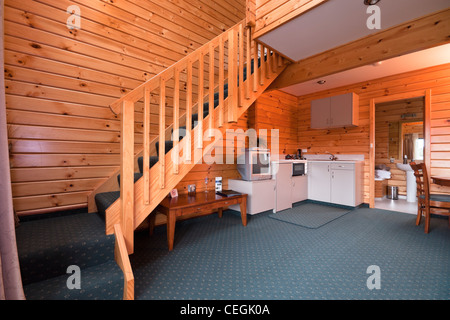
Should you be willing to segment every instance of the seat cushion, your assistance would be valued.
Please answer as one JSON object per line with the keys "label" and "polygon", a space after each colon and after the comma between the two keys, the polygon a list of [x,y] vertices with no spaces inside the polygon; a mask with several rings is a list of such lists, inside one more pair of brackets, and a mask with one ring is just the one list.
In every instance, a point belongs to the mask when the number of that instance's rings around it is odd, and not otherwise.
{"label": "seat cushion", "polygon": [[[450,203],[450,195],[444,194],[430,194],[430,199],[431,201],[448,202]],[[424,195],[420,195],[420,198],[423,199],[424,199]]]}

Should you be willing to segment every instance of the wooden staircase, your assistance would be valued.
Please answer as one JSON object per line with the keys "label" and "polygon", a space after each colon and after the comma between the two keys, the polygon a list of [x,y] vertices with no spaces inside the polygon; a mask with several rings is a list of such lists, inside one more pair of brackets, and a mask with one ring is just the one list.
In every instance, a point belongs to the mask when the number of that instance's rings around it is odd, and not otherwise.
{"label": "wooden staircase", "polygon": [[[97,188],[90,197],[96,199],[98,208],[103,206],[105,211],[106,234],[115,234],[124,240],[117,241],[122,244],[116,249],[122,266],[134,249],[134,231],[152,212],[157,206],[197,163],[201,163],[203,154],[208,153],[224,141],[220,139],[215,140],[209,129],[218,130],[224,138],[226,132],[266,89],[284,69],[288,61],[252,39],[252,29],[244,20],[239,23],[121,98],[110,106],[112,111],[121,116],[121,162],[116,181],[120,186],[120,191],[104,192],[105,188]],[[142,110],[143,134],[143,146],[135,144],[137,114],[135,110]],[[133,289],[134,281],[130,267],[123,271],[128,273],[131,279],[124,291],[129,293],[125,298],[133,298]],[[166,118],[173,117],[173,122],[166,123]],[[106,205],[101,203],[102,197],[108,200]],[[136,172],[136,163],[139,163],[139,172]],[[157,138],[150,138],[157,131]]]}

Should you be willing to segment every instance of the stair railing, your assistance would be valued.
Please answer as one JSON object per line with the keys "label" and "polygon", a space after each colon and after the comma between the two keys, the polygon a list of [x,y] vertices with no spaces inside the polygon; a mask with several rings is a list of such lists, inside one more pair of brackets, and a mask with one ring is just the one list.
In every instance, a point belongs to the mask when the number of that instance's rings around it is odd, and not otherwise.
{"label": "stair railing", "polygon": [[[168,182],[166,178],[165,136],[166,124],[173,124],[173,132],[178,133],[180,129],[180,112],[185,111],[186,134],[183,140],[187,147],[183,149],[183,161],[191,161],[191,145],[195,139],[196,145],[192,148],[203,148],[203,134],[204,102],[209,102],[207,127],[213,128],[217,125],[221,128],[225,122],[237,122],[238,110],[243,104],[243,99],[250,99],[251,93],[258,91],[259,86],[264,84],[265,80],[270,78],[270,73],[283,64],[283,58],[252,39],[252,31],[243,20],[231,28],[125,95],[110,106],[113,111],[121,114],[121,134],[120,195],[121,211],[120,224],[129,254],[133,253],[134,231],[136,227],[134,218],[135,202],[134,177],[135,135],[139,127],[136,123],[140,115],[143,125],[143,200],[146,205],[150,203],[150,185],[151,181],[149,165],[151,136],[156,132],[159,136],[159,180],[160,188],[165,188]],[[196,139],[191,138],[193,107],[197,105],[198,123]],[[179,162],[171,164],[173,176],[179,173]],[[218,92],[218,113],[214,109],[214,94]],[[178,134],[173,134],[173,147],[180,143]],[[228,85],[228,98],[224,96],[224,85]],[[228,99],[226,109],[223,102]],[[218,121],[213,117],[218,115]],[[244,70],[248,71],[244,77]]]}

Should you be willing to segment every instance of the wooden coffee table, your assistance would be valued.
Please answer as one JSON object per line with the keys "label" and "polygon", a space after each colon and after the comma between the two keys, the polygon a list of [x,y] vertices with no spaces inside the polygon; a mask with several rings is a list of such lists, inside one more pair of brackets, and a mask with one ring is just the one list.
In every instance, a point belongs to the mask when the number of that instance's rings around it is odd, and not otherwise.
{"label": "wooden coffee table", "polygon": [[247,226],[247,213],[246,215],[247,194],[242,194],[234,196],[224,197],[216,194],[215,191],[209,191],[207,192],[198,192],[194,195],[180,195],[174,198],[166,197],[157,208],[157,211],[166,215],[167,217],[167,237],[169,250],[171,251],[173,247],[175,232],[175,225],[177,220],[186,219],[211,214],[217,210],[220,218],[222,217],[223,208],[232,205],[239,204],[241,213],[242,225]]}

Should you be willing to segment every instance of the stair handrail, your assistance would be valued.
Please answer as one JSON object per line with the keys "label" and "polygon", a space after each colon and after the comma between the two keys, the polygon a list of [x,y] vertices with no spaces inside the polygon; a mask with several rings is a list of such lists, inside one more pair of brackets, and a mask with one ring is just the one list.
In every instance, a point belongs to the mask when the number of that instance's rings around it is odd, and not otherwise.
{"label": "stair handrail", "polygon": [[[149,172],[150,144],[150,110],[151,92],[159,88],[159,155],[165,155],[165,124],[166,82],[173,78],[175,83],[173,92],[174,110],[174,132],[178,132],[179,127],[180,73],[185,69],[187,74],[186,103],[186,127],[191,128],[193,83],[193,63],[199,60],[198,75],[202,74],[198,79],[198,119],[202,119],[198,124],[201,128],[203,120],[203,78],[204,56],[214,54],[215,47],[219,46],[219,87],[223,88],[225,71],[224,73],[225,51],[224,42],[228,40],[228,66],[231,85],[229,96],[238,101],[238,94],[233,92],[238,87],[237,80],[236,67],[238,63],[237,59],[238,33],[242,47],[244,35],[245,18],[237,24],[145,82],[110,105],[111,110],[116,114],[121,114],[121,136],[120,151],[121,155],[120,172],[120,190],[121,212],[120,224],[123,232],[128,252],[133,253],[133,233],[135,228],[134,213],[134,165],[135,103],[144,98],[143,132],[144,136],[143,162],[144,195],[144,201],[147,205],[150,199],[149,190],[150,181]],[[159,160],[160,176],[160,187],[165,188],[165,157],[161,156]],[[229,112],[228,121],[237,121],[235,112]],[[187,145],[191,144],[190,130],[187,130],[186,141]],[[219,108],[223,108],[223,94],[221,94]],[[214,95],[214,86],[210,84],[210,95]],[[190,160],[190,147],[185,158]],[[175,135],[174,143],[178,143],[178,135]],[[174,168],[174,173],[177,174],[178,164]],[[211,115],[210,122],[215,121]],[[240,72],[243,67],[241,62]],[[224,92],[220,88],[218,92]],[[232,111],[233,107],[227,109]],[[200,128],[199,132],[203,132]]]}
{"label": "stair handrail", "polygon": [[240,26],[244,26],[246,23],[246,19],[239,22],[226,31],[222,33],[184,57],[173,64],[152,77],[131,91],[127,93],[109,105],[109,107],[115,115],[119,115],[121,111],[121,104],[126,100],[136,102],[144,96],[144,92],[145,88],[152,87],[158,84],[161,77],[170,78],[173,76],[173,73],[176,68],[180,69],[181,67],[186,65],[189,60],[194,60],[198,55],[208,53],[211,44],[215,44],[222,39],[224,39],[228,33],[234,30],[238,30]]}
{"label": "stair handrail", "polygon": [[[204,147],[203,138],[204,128],[221,128],[225,122],[236,122],[242,113],[245,100],[250,100],[253,93],[261,94],[260,90],[275,73],[278,66],[282,66],[284,59],[267,47],[252,40],[252,28],[246,25],[245,19],[234,26],[122,97],[110,106],[113,111],[121,114],[121,133],[120,148],[121,152],[120,175],[120,214],[118,218],[129,254],[133,253],[134,233],[138,222],[135,216],[135,206],[154,206],[150,202],[150,138],[151,102],[154,91],[159,96],[158,109],[159,134],[158,163],[152,171],[153,176],[157,170],[158,177],[152,177],[158,184],[158,189],[166,191],[177,179],[173,176],[178,175],[179,167],[178,161],[168,162],[167,169],[169,173],[166,178],[166,164],[171,158],[166,159],[165,139],[166,121],[166,91],[169,81],[173,82],[173,96],[168,97],[173,100],[173,132],[177,133],[179,129],[180,105],[180,90],[181,75],[185,75],[186,87],[185,110],[187,131],[183,139],[186,147],[182,150],[185,163],[191,163],[192,153]],[[143,185],[140,194],[134,187],[135,103],[143,99],[143,175]],[[197,103],[198,122],[194,131],[192,127],[192,111]],[[204,79],[208,79],[208,105],[204,104],[206,96]],[[173,134],[173,148],[179,144],[179,134]],[[214,101],[216,83],[218,83],[218,101],[216,107]],[[224,95],[225,81],[227,82],[228,95],[226,100]],[[160,197],[162,192],[154,190],[156,184],[152,184],[153,191]],[[204,70],[206,57],[208,57],[209,69]],[[216,69],[216,48],[218,48],[218,63]],[[225,78],[225,61],[227,65],[227,78]],[[250,76],[251,66],[255,73]],[[173,149],[171,154],[178,158]],[[194,102],[194,93],[198,99]],[[191,138],[191,129],[195,135]],[[198,64],[197,69],[193,64]],[[210,77],[205,77],[206,72]]]}

